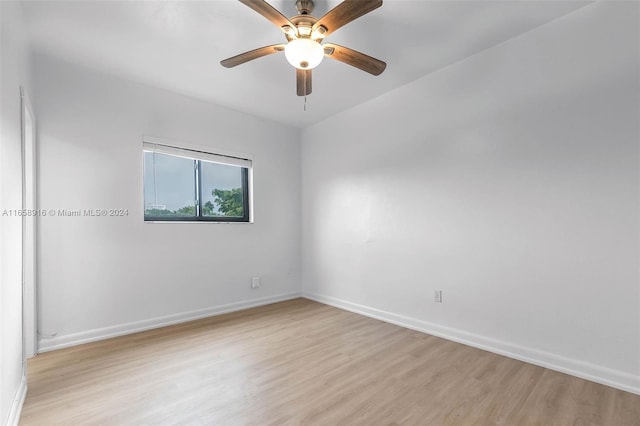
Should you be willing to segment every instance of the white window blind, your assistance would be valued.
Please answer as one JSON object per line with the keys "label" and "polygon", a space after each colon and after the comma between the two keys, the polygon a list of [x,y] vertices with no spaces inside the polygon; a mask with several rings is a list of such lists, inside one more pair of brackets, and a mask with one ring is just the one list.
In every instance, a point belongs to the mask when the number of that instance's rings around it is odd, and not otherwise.
{"label": "white window blind", "polygon": [[250,169],[252,166],[252,161],[249,159],[210,153],[201,151],[175,147],[147,140],[143,140],[143,151],[177,156],[191,159],[195,159],[205,161],[221,164],[247,168]]}

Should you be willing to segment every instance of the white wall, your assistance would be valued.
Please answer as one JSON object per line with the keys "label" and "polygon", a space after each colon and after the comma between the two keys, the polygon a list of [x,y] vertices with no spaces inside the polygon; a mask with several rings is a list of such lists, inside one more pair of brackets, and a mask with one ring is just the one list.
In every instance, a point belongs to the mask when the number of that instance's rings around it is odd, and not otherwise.
{"label": "white wall", "polygon": [[[599,2],[306,129],[303,133],[303,281],[305,295],[325,302],[627,389],[640,393],[639,160],[639,16],[636,2]],[[433,303],[433,291],[443,290],[443,304]]]}
{"label": "white wall", "polygon": [[15,216],[1,215],[6,210],[22,209],[21,128],[21,105],[20,86],[30,87],[29,61],[27,41],[23,31],[20,5],[16,2],[0,2],[0,37],[1,71],[0,88],[1,96],[0,113],[1,119],[0,134],[0,424],[15,423],[19,414],[26,388],[23,366],[22,345],[22,220]]}
{"label": "white wall", "polygon": [[[129,209],[128,217],[45,217],[41,218],[40,311],[40,332],[47,334],[56,332],[58,337],[40,341],[44,350],[182,320],[295,296],[300,294],[300,209],[299,130],[294,129],[172,93],[123,80],[56,60],[35,52],[34,57],[35,78],[39,101],[35,106],[38,117],[40,169],[39,182],[41,207],[45,209]],[[254,160],[254,224],[154,224],[143,222],[142,135],[149,135],[222,150],[252,155]],[[263,285],[257,291],[250,288],[251,275],[260,275]]]}

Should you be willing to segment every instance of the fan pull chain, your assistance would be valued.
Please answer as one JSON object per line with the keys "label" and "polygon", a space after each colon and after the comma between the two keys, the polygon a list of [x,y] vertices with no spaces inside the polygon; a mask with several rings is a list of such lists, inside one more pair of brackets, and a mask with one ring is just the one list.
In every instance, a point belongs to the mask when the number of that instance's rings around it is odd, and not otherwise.
{"label": "fan pull chain", "polygon": [[306,111],[307,100],[307,96],[305,94],[304,101],[304,105],[303,110]]}

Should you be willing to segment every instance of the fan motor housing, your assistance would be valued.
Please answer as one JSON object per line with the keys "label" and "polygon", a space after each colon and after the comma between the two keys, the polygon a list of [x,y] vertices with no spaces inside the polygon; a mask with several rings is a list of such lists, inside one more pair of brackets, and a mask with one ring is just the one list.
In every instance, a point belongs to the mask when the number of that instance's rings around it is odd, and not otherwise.
{"label": "fan motor housing", "polygon": [[[310,15],[297,15],[289,19],[296,27],[299,35],[303,38],[307,38],[311,36],[311,32],[313,25],[317,22],[316,18]],[[287,38],[291,41],[291,39],[287,34]]]}

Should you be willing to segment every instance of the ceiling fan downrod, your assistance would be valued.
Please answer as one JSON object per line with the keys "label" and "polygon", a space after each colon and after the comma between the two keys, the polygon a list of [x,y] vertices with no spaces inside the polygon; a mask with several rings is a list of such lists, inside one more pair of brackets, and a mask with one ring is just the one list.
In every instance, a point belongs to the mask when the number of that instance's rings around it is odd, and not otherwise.
{"label": "ceiling fan downrod", "polygon": [[300,15],[310,15],[312,12],[315,6],[313,0],[297,0],[296,3],[296,7]]}

